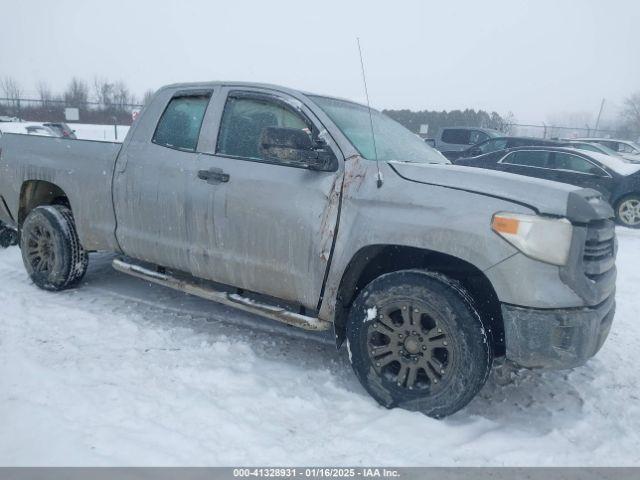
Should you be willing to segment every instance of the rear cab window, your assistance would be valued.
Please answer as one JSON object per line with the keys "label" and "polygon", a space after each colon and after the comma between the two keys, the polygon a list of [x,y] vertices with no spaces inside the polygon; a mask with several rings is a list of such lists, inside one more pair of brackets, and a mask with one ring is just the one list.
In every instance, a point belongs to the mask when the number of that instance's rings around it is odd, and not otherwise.
{"label": "rear cab window", "polygon": [[203,120],[210,98],[210,94],[185,94],[174,96],[170,101],[159,120],[153,137],[152,142],[158,145],[185,151],[195,152],[197,147],[199,135]]}

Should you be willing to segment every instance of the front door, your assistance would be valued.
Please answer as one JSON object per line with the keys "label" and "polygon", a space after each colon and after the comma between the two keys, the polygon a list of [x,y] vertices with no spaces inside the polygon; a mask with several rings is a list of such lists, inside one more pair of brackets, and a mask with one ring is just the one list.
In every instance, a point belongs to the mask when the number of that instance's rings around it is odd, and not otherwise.
{"label": "front door", "polygon": [[546,179],[551,179],[552,173],[550,162],[551,152],[544,150],[518,150],[508,154],[495,165],[498,170],[534,177]]}
{"label": "front door", "polygon": [[[266,91],[229,89],[223,109],[215,151],[199,156],[199,170],[214,172],[214,178],[209,185],[215,197],[214,207],[216,246],[207,259],[194,266],[197,276],[213,275],[216,281],[248,290],[295,302],[314,309],[319,300],[336,227],[342,162],[337,162],[327,171],[310,170],[286,149],[274,148],[264,142],[266,128],[298,129],[316,139],[320,125],[311,111],[297,100]],[[206,231],[202,229],[192,231],[193,243],[200,244],[210,233]]]}

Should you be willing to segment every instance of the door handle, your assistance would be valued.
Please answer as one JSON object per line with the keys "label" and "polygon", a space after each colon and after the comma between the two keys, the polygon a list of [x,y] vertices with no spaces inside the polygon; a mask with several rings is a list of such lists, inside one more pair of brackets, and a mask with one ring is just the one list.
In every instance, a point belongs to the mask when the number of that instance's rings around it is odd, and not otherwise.
{"label": "door handle", "polygon": [[230,178],[229,174],[225,173],[219,168],[212,168],[208,170],[199,170],[197,175],[199,179],[207,181],[207,183],[211,184],[224,183],[228,182]]}

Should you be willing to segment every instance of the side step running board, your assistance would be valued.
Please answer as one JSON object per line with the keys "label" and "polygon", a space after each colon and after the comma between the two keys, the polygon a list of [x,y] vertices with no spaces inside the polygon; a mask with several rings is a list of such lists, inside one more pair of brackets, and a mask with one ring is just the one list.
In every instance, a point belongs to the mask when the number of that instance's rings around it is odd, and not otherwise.
{"label": "side step running board", "polygon": [[204,286],[198,284],[185,279],[181,279],[162,273],[119,259],[113,259],[112,266],[116,270],[151,282],[226,305],[251,313],[267,317],[274,320],[307,330],[323,331],[331,328],[331,323],[320,319],[295,313],[280,307],[259,302],[249,298]]}

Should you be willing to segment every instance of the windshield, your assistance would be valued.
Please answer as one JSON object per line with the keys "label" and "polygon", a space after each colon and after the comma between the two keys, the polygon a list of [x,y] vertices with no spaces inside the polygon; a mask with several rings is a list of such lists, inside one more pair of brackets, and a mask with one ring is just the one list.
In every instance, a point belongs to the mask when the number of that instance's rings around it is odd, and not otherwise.
{"label": "windshield", "polygon": [[400,161],[416,163],[432,163],[445,164],[450,163],[441,153],[426,144],[421,138],[390,118],[372,109],[371,113],[375,135],[375,149],[371,133],[371,126],[368,108],[351,102],[318,96],[310,96],[331,119],[354,146],[363,157],[370,160],[377,160],[386,161]]}

